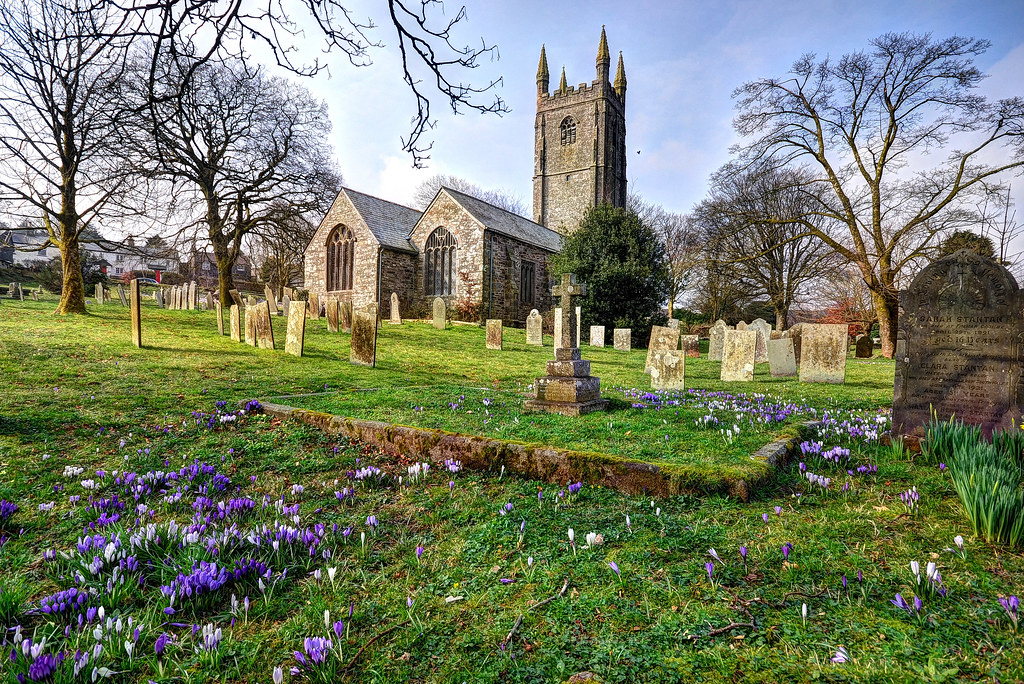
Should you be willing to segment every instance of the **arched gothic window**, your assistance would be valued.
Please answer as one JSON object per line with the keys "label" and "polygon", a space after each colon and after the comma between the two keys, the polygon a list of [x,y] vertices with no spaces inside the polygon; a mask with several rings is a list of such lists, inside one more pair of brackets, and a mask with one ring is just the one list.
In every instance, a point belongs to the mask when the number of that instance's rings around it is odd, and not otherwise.
{"label": "arched gothic window", "polygon": [[443,227],[438,227],[427,239],[424,250],[425,256],[425,293],[429,295],[438,296],[454,294],[457,256],[457,243],[455,237]]}
{"label": "arched gothic window", "polygon": [[568,116],[560,123],[561,145],[569,145],[575,143],[576,139],[576,123],[572,116]]}
{"label": "arched gothic window", "polygon": [[331,233],[327,242],[327,291],[353,290],[354,256],[356,241],[353,231],[344,225],[339,225]]}

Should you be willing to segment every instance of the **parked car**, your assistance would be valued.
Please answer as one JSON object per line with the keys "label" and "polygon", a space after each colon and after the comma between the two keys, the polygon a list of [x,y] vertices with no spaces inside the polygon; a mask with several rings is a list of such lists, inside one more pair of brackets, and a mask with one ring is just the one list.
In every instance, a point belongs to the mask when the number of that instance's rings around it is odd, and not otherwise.
{"label": "parked car", "polygon": [[139,285],[159,285],[159,282],[152,278],[138,278]]}

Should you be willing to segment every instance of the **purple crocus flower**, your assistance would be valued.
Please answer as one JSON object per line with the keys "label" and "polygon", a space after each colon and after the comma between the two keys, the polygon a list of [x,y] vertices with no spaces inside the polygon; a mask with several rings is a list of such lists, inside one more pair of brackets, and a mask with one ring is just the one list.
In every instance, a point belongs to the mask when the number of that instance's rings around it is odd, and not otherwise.
{"label": "purple crocus flower", "polygon": [[742,545],[739,549],[739,553],[744,563],[745,564],[748,552],[748,551],[747,547],[743,546]]}
{"label": "purple crocus flower", "polygon": [[784,559],[788,561],[788,558],[793,547],[791,543],[787,542],[782,545],[781,549]]}
{"label": "purple crocus flower", "polygon": [[775,509],[775,513],[777,516],[781,516],[782,509],[781,506],[775,506],[774,511]]}
{"label": "purple crocus flower", "polygon": [[713,582],[714,563],[710,562],[705,563],[705,567],[709,580],[709,581]]}
{"label": "purple crocus flower", "polygon": [[161,633],[161,634],[156,640],[154,647],[155,654],[158,658],[162,656],[170,639],[169,635],[165,633]]}
{"label": "purple crocus flower", "polygon": [[333,623],[333,630],[336,636],[339,640],[341,639],[344,631],[344,622],[340,620]]}
{"label": "purple crocus flower", "polygon": [[620,571],[618,566],[617,565],[614,561],[612,561],[608,563],[608,564],[612,571],[614,571],[617,577],[621,577]]}
{"label": "purple crocus flower", "polygon": [[424,547],[420,546],[417,546],[415,552],[416,556],[418,562],[424,552]]}
{"label": "purple crocus flower", "polygon": [[769,514],[767,513],[763,513],[765,514],[762,514],[763,521],[767,524],[769,521]]}

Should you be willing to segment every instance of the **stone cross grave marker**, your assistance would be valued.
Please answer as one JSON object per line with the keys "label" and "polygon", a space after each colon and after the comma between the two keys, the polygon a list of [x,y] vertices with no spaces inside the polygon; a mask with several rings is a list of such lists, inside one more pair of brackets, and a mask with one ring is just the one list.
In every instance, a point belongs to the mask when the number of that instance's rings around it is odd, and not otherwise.
{"label": "stone cross grave marker", "polygon": [[273,350],[275,348],[272,321],[268,302],[259,302],[255,308],[256,315],[255,318],[257,346],[262,349],[269,349]]}
{"label": "stone cross grave marker", "polygon": [[723,320],[719,319],[711,328],[709,334],[709,351],[708,358],[713,361],[722,361],[722,357],[725,331],[731,329]]}
{"label": "stone cross grave marker", "polygon": [[[658,349],[651,354],[649,372],[651,376],[651,389],[670,390],[683,390],[685,375],[685,354],[678,350],[664,350]],[[674,329],[678,332],[678,328]]]}
{"label": "stone cross grave marker", "polygon": [[699,343],[699,335],[680,335],[680,347],[686,357],[693,358],[700,358]]}
{"label": "stone cross grave marker", "polygon": [[224,335],[224,330],[223,307],[220,301],[218,300],[214,302],[214,308],[218,331],[218,334],[222,336]]}
{"label": "stone cross grave marker", "polygon": [[279,312],[276,295],[273,290],[269,286],[269,284],[265,284],[264,291],[265,297],[269,307],[270,314],[275,316],[279,315]]}
{"label": "stone cross grave marker", "polygon": [[724,335],[722,361],[720,379],[725,382],[749,382],[753,380],[754,372],[756,339],[757,333],[753,330],[726,330]]}
{"label": "stone cross grave marker", "polygon": [[778,339],[770,339],[767,343],[767,351],[770,373],[772,377],[790,377],[798,375],[793,342],[792,338],[780,338]]}
{"label": "stone cross grave marker", "polygon": [[533,309],[528,316],[526,322],[526,345],[543,346],[543,318],[537,309]]}
{"label": "stone cross grave marker", "polygon": [[[305,311],[303,307],[296,306],[290,308],[288,312],[286,340],[285,345],[285,353],[300,357],[303,355],[304,347],[304,336],[306,321]],[[332,310],[328,301],[328,313]],[[337,309],[335,299],[335,305],[334,309],[336,315]]]}
{"label": "stone cross grave marker", "polygon": [[590,346],[602,348],[605,346],[605,326],[590,326]]}
{"label": "stone cross grave marker", "polygon": [[[997,261],[962,250],[926,266],[900,295],[893,414],[893,433],[920,437],[933,409],[939,421],[952,417],[980,427],[987,437],[996,429],[1012,429],[1021,425],[1024,400],[1024,316],[1024,296],[1012,274]],[[808,354],[808,339],[803,346]]]}
{"label": "stone cross grave marker", "polygon": [[627,328],[615,328],[613,331],[613,346],[615,350],[622,351],[631,351],[631,329]]}
{"label": "stone cross grave marker", "polygon": [[[132,331],[132,344],[138,348],[142,347],[141,305],[139,281],[133,278],[130,282],[130,312]],[[121,296],[124,297],[124,292],[123,287],[119,286]]]}
{"label": "stone cross grave marker", "polygon": [[444,330],[446,326],[446,306],[444,300],[439,297],[435,297],[432,304],[432,318],[433,326],[438,329]]}
{"label": "stone cross grave marker", "polygon": [[128,299],[123,283],[118,283],[117,288],[120,302],[123,307],[129,307]]}
{"label": "stone cross grave marker", "polygon": [[486,324],[486,340],[485,344],[487,349],[494,350],[502,350],[503,346],[503,323],[502,319],[487,319]]}
{"label": "stone cross grave marker", "polygon": [[402,325],[402,319],[400,311],[400,304],[398,294],[392,291],[390,302],[390,311],[389,324]]}
{"label": "stone cross grave marker", "polygon": [[570,349],[579,348],[578,331],[579,333],[578,322],[579,308],[575,306],[575,299],[586,294],[586,284],[576,282],[574,274],[562,274],[561,282],[552,289],[552,294],[560,299],[561,315],[557,317],[561,320],[561,334],[559,338],[559,346]]}
{"label": "stone cross grave marker", "polygon": [[353,311],[350,351],[350,363],[375,368],[375,362],[377,327],[378,318],[376,312]]}
{"label": "stone cross grave marker", "polygon": [[645,362],[645,372],[650,372],[652,355],[656,351],[664,351],[677,350],[679,346],[679,329],[660,326],[652,326],[649,342],[648,352]]}
{"label": "stone cross grave marker", "polygon": [[841,384],[845,383],[846,363],[848,352],[848,326],[844,324],[804,324],[802,330],[801,358],[799,376],[800,382]]}
{"label": "stone cross grave marker", "polygon": [[230,335],[232,340],[236,342],[242,342],[241,333],[241,318],[240,309],[237,304],[232,304],[229,309],[230,327]]}
{"label": "stone cross grave marker", "polygon": [[353,313],[353,306],[351,300],[341,301],[339,306],[340,322],[341,331],[344,333],[351,333],[352,329]]}
{"label": "stone cross grave marker", "polygon": [[339,303],[337,299],[332,297],[327,299],[325,303],[325,310],[327,325],[327,329],[329,333],[337,333],[339,330]]}

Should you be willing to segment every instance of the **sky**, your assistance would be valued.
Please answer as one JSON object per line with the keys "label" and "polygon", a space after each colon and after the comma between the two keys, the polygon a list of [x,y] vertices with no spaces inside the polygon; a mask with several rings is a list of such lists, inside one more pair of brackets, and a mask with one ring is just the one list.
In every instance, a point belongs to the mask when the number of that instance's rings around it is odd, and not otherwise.
{"label": "sky", "polygon": [[[316,53],[316,30],[311,28],[300,42],[300,58],[325,60],[330,71],[304,83],[327,103],[333,127],[331,141],[347,187],[408,205],[419,182],[438,172],[463,177],[485,188],[502,188],[531,205],[536,101],[536,72],[541,44],[546,46],[553,90],[563,65],[570,85],[593,81],[600,30],[606,26],[614,74],[616,55],[622,51],[628,83],[626,111],[629,190],[671,211],[686,212],[704,197],[709,175],[730,159],[729,146],[739,141],[732,128],[733,91],[747,80],[785,76],[793,62],[805,53],[835,56],[868,48],[871,39],[887,32],[929,32],[938,39],[956,34],[990,39],[992,46],[976,63],[988,76],[981,90],[992,99],[1024,94],[1024,1],[985,2],[952,0],[877,1],[797,0],[587,2],[466,0],[466,18],[452,30],[457,45],[496,44],[498,57],[461,76],[476,86],[500,77],[503,83],[495,90],[511,110],[503,116],[473,112],[454,116],[441,98],[435,98],[436,128],[429,132],[434,145],[426,169],[414,170],[410,155],[401,151],[400,138],[407,133],[415,103],[402,78],[396,38],[379,0],[345,2],[356,17],[369,17],[379,26],[369,34],[385,46],[371,51],[372,66],[351,67],[344,55]],[[1024,204],[1024,178],[1018,178],[1013,193],[1018,205]],[[453,18],[461,5],[449,2],[437,18]]]}

